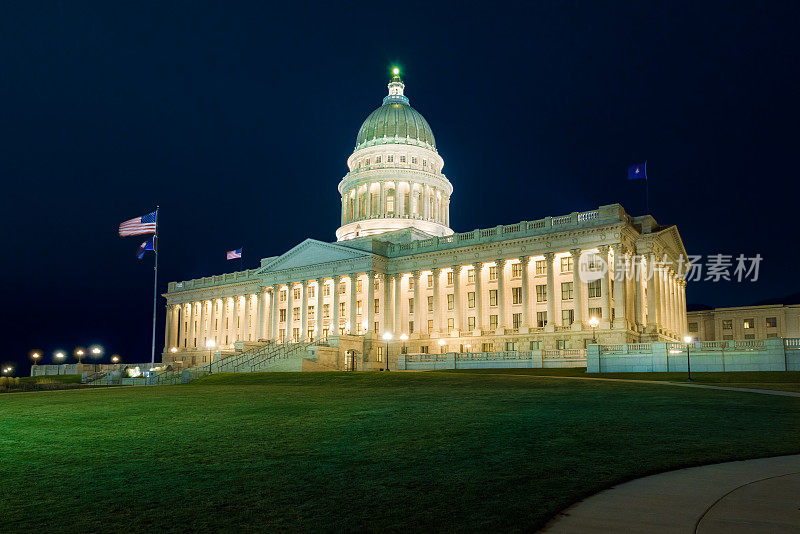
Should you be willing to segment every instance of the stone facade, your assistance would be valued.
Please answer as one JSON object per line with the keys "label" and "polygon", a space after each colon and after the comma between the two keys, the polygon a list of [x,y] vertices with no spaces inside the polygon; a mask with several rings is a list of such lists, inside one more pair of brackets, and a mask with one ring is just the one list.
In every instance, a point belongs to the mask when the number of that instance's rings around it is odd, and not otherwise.
{"label": "stone facade", "polygon": [[794,338],[800,337],[800,305],[777,305],[731,307],[687,312],[687,329],[690,336],[699,341],[715,341],[741,339]]}
{"label": "stone facade", "polygon": [[209,339],[215,350],[231,350],[235,343],[325,341],[342,353],[335,358],[328,349],[321,351],[329,367],[346,368],[346,354],[357,354],[357,369],[385,368],[387,345],[391,367],[400,353],[583,350],[593,337],[604,344],[680,339],[686,332],[685,282],[668,267],[657,268],[655,259],[676,265],[686,254],[676,226],[661,226],[650,216],[632,217],[617,203],[581,212],[460,233],[450,230],[449,207],[452,185],[440,171],[443,165],[428,125],[409,105],[397,73],[389,85],[389,102],[371,114],[360,130],[355,152],[348,161],[350,171],[340,184],[342,217],[335,244],[309,238],[280,256],[262,259],[259,268],[168,284],[164,363],[200,364],[210,356]]}

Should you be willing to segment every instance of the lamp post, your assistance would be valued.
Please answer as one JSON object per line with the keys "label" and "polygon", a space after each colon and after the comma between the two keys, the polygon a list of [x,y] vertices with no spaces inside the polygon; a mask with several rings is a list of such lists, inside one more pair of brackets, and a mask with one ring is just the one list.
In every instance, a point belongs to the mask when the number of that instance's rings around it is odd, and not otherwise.
{"label": "lamp post", "polygon": [[690,382],[692,381],[691,375],[690,360],[690,346],[693,340],[691,336],[687,336],[683,339],[686,343],[687,357],[687,381]]}
{"label": "lamp post", "polygon": [[111,359],[112,363],[116,364],[119,363],[120,359],[119,355],[115,354],[111,356]]}
{"label": "lamp post", "polygon": [[403,344],[402,350],[403,354],[407,354],[407,351],[406,342],[408,339],[408,335],[404,333],[400,336],[400,340],[404,343]]}
{"label": "lamp post", "polygon": [[34,352],[32,353],[31,354],[31,358],[32,358],[34,362],[34,366],[36,366],[39,358],[41,357],[41,354],[38,352]]}
{"label": "lamp post", "polygon": [[66,355],[64,352],[59,350],[54,353],[54,359],[57,363],[61,363],[64,359]]}
{"label": "lamp post", "polygon": [[80,364],[82,363],[82,359],[85,355],[85,351],[81,348],[77,348],[74,352],[75,355],[78,360],[79,365]]}
{"label": "lamp post", "polygon": [[214,340],[212,339],[208,339],[205,344],[206,346],[209,350],[209,367],[208,365],[209,374],[212,374],[212,365],[211,367],[213,357],[212,352],[216,344]]}
{"label": "lamp post", "polygon": [[389,343],[392,339],[392,334],[388,332],[387,332],[383,334],[383,338],[386,343],[386,356],[385,354],[386,362],[386,371],[389,371]]}
{"label": "lamp post", "polygon": [[90,353],[93,358],[101,358],[104,353],[104,351],[102,347],[98,345],[94,345],[90,347]]}
{"label": "lamp post", "polygon": [[596,334],[596,330],[599,324],[599,320],[595,317],[594,316],[589,319],[589,324],[592,329],[593,336],[592,340],[593,344],[596,344],[597,342]]}

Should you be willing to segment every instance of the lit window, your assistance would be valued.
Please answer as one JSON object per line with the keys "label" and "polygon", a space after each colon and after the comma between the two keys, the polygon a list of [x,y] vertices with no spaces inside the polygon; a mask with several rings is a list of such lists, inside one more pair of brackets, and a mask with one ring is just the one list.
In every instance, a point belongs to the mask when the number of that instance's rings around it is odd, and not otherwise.
{"label": "lit window", "polygon": [[562,325],[567,326],[571,325],[574,321],[574,310],[570,309],[565,309],[567,310],[562,310]]}
{"label": "lit window", "polygon": [[600,307],[590,307],[588,310],[589,317],[595,317],[599,319],[603,318],[602,317],[602,308]]}
{"label": "lit window", "polygon": [[746,329],[750,329],[755,328],[755,323],[754,319],[750,318],[752,319],[745,319],[743,322],[743,328]]}
{"label": "lit window", "polygon": [[406,161],[406,157],[405,155],[401,155],[400,157],[400,161],[401,163],[405,163]]}
{"label": "lit window", "polygon": [[520,287],[513,287],[512,290],[512,304],[521,304],[522,302],[522,288]]}
{"label": "lit window", "polygon": [[490,290],[489,293],[489,302],[490,306],[497,306],[497,290]]}
{"label": "lit window", "polygon": [[547,322],[547,315],[546,311],[541,311],[537,312],[537,327],[542,328],[546,326]]}
{"label": "lit window", "polygon": [[490,266],[489,269],[489,280],[492,281],[497,280],[497,267],[495,266]]}
{"label": "lit window", "polygon": [[512,316],[512,327],[516,329],[520,328],[522,323],[522,314],[520,313],[514,313]]}
{"label": "lit window", "polygon": [[380,313],[380,299],[376,298],[374,300],[374,313],[376,314]]}
{"label": "lit window", "polygon": [[467,271],[467,282],[470,283],[474,283],[475,281],[475,270],[476,269],[472,268]]}
{"label": "lit window", "polygon": [[393,161],[393,155],[388,155],[387,158],[387,162],[392,163]]}
{"label": "lit window", "polygon": [[601,280],[597,279],[587,283],[588,291],[588,298],[596,298],[601,297]]}
{"label": "lit window", "polygon": [[454,273],[453,271],[449,271],[447,274],[447,285],[453,285],[454,281]]}
{"label": "lit window", "polygon": [[573,260],[572,256],[565,256],[561,258],[561,273],[568,273],[573,271]]}
{"label": "lit window", "polygon": [[468,308],[475,308],[475,292],[468,292],[467,294],[468,304]]}
{"label": "lit window", "polygon": [[413,298],[409,298],[408,301],[409,313],[412,314],[414,313],[414,300]]}
{"label": "lit window", "polygon": [[547,300],[547,289],[546,285],[536,285],[536,301],[539,302],[546,302]]}
{"label": "lit window", "polygon": [[476,320],[474,316],[470,316],[467,320],[468,330],[470,331],[474,331],[476,327]]}
{"label": "lit window", "polygon": [[562,300],[573,300],[573,282],[561,282],[561,296]]}
{"label": "lit window", "polygon": [[433,312],[434,310],[434,297],[432,296],[428,296],[427,298],[428,308],[428,312]]}
{"label": "lit window", "polygon": [[495,330],[497,329],[498,325],[498,315],[490,315],[490,329]]}
{"label": "lit window", "polygon": [[777,326],[777,318],[775,317],[767,317],[765,320],[765,326],[768,328],[776,328]]}
{"label": "lit window", "polygon": [[512,277],[515,278],[520,278],[522,275],[522,264],[520,263],[516,263],[512,264]]}
{"label": "lit window", "polygon": [[535,274],[538,275],[545,275],[546,273],[546,261],[544,260],[537,260],[535,263]]}
{"label": "lit window", "polygon": [[428,277],[428,288],[432,288],[434,283],[434,276],[433,274],[429,274]]}
{"label": "lit window", "polygon": [[454,308],[454,294],[451,293],[447,295],[447,302],[448,310],[453,310]]}

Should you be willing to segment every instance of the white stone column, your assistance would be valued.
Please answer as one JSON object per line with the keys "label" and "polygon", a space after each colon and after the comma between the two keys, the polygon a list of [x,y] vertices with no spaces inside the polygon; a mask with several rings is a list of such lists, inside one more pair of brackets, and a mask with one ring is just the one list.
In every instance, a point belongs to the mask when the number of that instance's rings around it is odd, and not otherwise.
{"label": "white stone column", "polygon": [[573,259],[573,303],[574,315],[573,330],[581,330],[583,327],[583,310],[584,306],[582,286],[580,275],[580,263],[581,249],[571,249],[570,252]]}
{"label": "white stone column", "polygon": [[484,326],[483,319],[482,296],[482,278],[483,262],[477,262],[473,264],[474,274],[475,306],[476,314],[475,327],[478,331],[482,330]]}
{"label": "white stone column", "polygon": [[324,278],[317,278],[315,314],[315,327],[314,340],[318,341],[322,339],[323,329],[323,313],[324,301],[323,296],[324,282]]}
{"label": "white stone column", "polygon": [[375,273],[369,270],[366,274],[367,289],[366,290],[366,310],[361,311],[365,313],[362,316],[362,323],[365,315],[366,317],[367,326],[365,330],[365,335],[371,335],[375,334],[375,329],[374,324],[375,320],[374,307],[375,294],[374,289]]}
{"label": "white stone column", "polygon": [[308,319],[307,315],[308,307],[308,297],[307,299],[308,291],[308,281],[304,279],[301,283],[300,313],[301,317],[300,336],[299,338],[301,342],[307,341],[308,337],[308,325],[307,327]]}
{"label": "white stone column", "polygon": [[188,348],[191,349],[195,348],[196,344],[196,339],[197,337],[195,324],[196,312],[196,305],[195,301],[190,303],[189,326],[189,337],[187,345]]}
{"label": "white stone column", "polygon": [[350,275],[350,307],[349,311],[350,333],[354,334],[358,332],[356,308],[357,294],[357,283],[358,275],[354,273]]}
{"label": "white stone column", "polygon": [[286,325],[286,335],[285,340],[293,341],[293,312],[294,300],[293,296],[294,292],[293,282],[289,282],[287,285],[287,302]]}
{"label": "white stone column", "polygon": [[226,344],[226,336],[228,336],[228,330],[226,327],[226,321],[228,318],[228,314],[227,310],[228,304],[228,297],[222,297],[221,300],[220,316],[219,335],[219,344]]}
{"label": "white stone column", "polygon": [[401,288],[402,276],[400,273],[393,275],[394,283],[394,313],[393,317],[395,326],[395,335],[399,337],[404,331],[402,323],[401,300],[402,302]]}
{"label": "white stone column", "polygon": [[529,287],[529,279],[528,266],[529,260],[528,256],[522,256],[520,258],[522,281],[521,291],[522,293],[522,318],[521,327],[526,329],[530,326],[529,319],[530,308]]}
{"label": "white stone column", "polygon": [[413,317],[414,325],[414,333],[422,333],[421,322],[422,313],[421,315],[420,288],[420,280],[419,271],[417,270],[412,272],[413,281],[414,309]]}
{"label": "white stone column", "polygon": [[657,299],[657,270],[653,268],[652,263],[654,259],[653,254],[647,259],[648,263],[646,267],[645,275],[647,278],[647,328],[657,332],[658,329],[658,313],[659,307]]}
{"label": "white stone column", "polygon": [[679,335],[684,336],[688,332],[687,321],[686,297],[685,294],[686,284],[686,280],[681,279],[679,282],[679,300],[681,311],[680,322],[679,326],[680,330]]}
{"label": "white stone column", "polygon": [[555,256],[553,252],[544,253],[546,265],[546,277],[547,281],[546,294],[547,304],[546,309],[547,321],[546,326],[555,326],[560,323],[557,319],[555,311],[555,287],[554,266]]}
{"label": "white stone column", "polygon": [[215,341],[215,346],[217,343],[215,326],[215,322],[218,318],[217,305],[217,300],[212,298],[209,302],[209,314],[207,338]]}
{"label": "white stone column", "polygon": [[496,260],[497,280],[497,294],[498,316],[498,328],[505,328],[506,324],[507,324],[505,314],[506,309],[505,306],[504,281],[505,277],[505,270],[506,260],[498,259]]}
{"label": "white stone column", "polygon": [[459,265],[452,266],[453,272],[454,307],[454,329],[460,333],[462,326],[463,309],[461,303],[461,297],[460,280],[462,267]]}
{"label": "white stone column", "polygon": [[279,315],[279,299],[280,287],[278,284],[274,284],[272,289],[271,302],[272,307],[271,318],[271,337],[276,343],[279,339],[279,329],[278,325]]}
{"label": "white stone column", "polygon": [[441,320],[441,305],[440,282],[441,269],[437,267],[432,269],[433,283],[433,332],[429,332],[429,334],[438,333],[443,331]]}
{"label": "white stone column", "polygon": [[264,292],[263,288],[259,288],[258,292],[256,294],[256,309],[255,334],[254,336],[256,341],[260,341],[264,336],[263,320],[264,316],[264,312],[263,308],[264,304]]}
{"label": "white stone column", "polygon": [[164,351],[166,352],[169,350],[171,338],[171,332],[174,321],[173,314],[172,305],[167,304],[165,307],[166,312],[165,315],[165,324]]}
{"label": "white stone column", "polygon": [[331,315],[332,319],[331,334],[335,335],[339,335],[339,324],[340,320],[339,313],[339,288],[341,277],[336,274],[333,278],[333,284],[332,311]]}
{"label": "white stone column", "polygon": [[[608,260],[609,256],[609,247],[605,245],[599,247],[600,255],[604,265],[607,267],[603,275],[601,278],[601,315],[602,313],[601,323],[605,328],[609,328],[611,324],[610,299],[610,291],[609,276],[614,274],[612,269],[607,266],[611,265]],[[615,255],[615,262],[616,260],[616,253]]]}
{"label": "white stone column", "polygon": [[252,299],[251,301],[251,295],[245,293],[244,298],[244,315],[242,319],[242,340],[247,341],[251,340],[252,336],[251,331],[251,320],[250,316]]}
{"label": "white stone column", "polygon": [[627,257],[622,251],[621,246],[615,246],[614,265],[612,276],[614,276],[614,301],[615,313],[614,328],[627,328],[626,313],[625,306],[627,297],[626,292],[627,285],[626,280],[629,266]]}
{"label": "white stone column", "polygon": [[382,291],[381,304],[381,315],[382,331],[377,334],[392,333],[393,328],[391,298],[391,276],[387,274],[381,274],[381,287]]}
{"label": "white stone column", "polygon": [[171,336],[168,349],[173,347],[177,347],[179,342],[179,332],[181,316],[180,311],[180,305],[173,305],[173,325],[171,331]]}

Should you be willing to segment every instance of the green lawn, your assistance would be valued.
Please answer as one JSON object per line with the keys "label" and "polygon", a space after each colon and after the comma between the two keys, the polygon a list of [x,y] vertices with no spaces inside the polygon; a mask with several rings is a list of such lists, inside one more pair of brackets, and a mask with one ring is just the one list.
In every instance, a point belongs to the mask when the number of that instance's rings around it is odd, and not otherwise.
{"label": "green lawn", "polygon": [[418,373],[336,373],[215,375],[185,386],[92,389],[0,395],[0,429],[3,532],[118,531],[146,530],[177,531],[530,530],[578,499],[626,479],[696,464],[800,452],[800,398],[630,383],[557,379],[499,373],[450,372]]}

